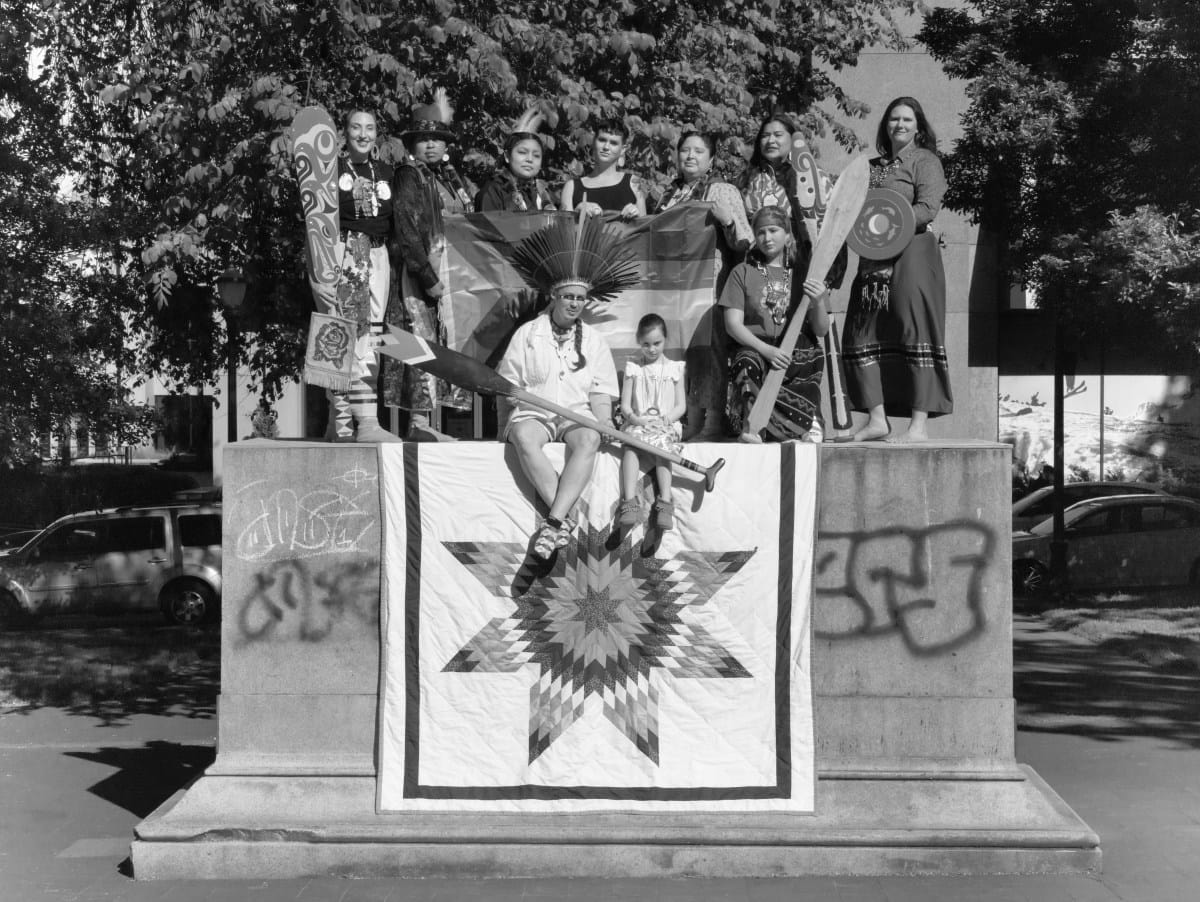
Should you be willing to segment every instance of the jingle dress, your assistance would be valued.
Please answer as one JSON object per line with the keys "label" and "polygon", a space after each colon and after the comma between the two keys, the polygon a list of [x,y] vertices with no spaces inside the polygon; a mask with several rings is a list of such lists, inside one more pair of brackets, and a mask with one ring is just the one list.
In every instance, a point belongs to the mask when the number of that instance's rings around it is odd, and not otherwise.
{"label": "jingle dress", "polygon": [[914,144],[907,145],[893,160],[872,159],[870,186],[894,189],[911,202],[916,218],[916,235],[896,259],[881,262],[861,261],[851,292],[842,342],[848,396],[854,410],[865,411],[882,404],[888,416],[909,416],[914,409],[926,411],[931,418],[952,413],[953,403],[945,343],[945,277],[937,235],[929,227],[940,208],[947,185],[938,155]]}
{"label": "jingle dress", "polygon": [[[791,280],[788,268],[748,261],[735,267],[726,283],[719,302],[721,307],[742,310],[744,326],[754,335],[773,345],[778,345],[795,310],[791,308]],[[803,326],[766,428],[767,435],[777,440],[804,439],[820,420],[821,384],[824,362],[823,346],[807,320]],[[727,414],[732,427],[740,434],[770,366],[756,350],[734,343],[731,336]]]}

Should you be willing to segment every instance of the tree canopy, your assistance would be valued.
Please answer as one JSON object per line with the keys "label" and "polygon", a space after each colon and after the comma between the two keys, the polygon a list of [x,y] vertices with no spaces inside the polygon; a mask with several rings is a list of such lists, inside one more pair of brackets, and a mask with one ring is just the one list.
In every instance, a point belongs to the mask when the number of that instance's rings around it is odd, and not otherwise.
{"label": "tree canopy", "polygon": [[952,76],[968,80],[969,107],[964,119],[964,134],[947,162],[951,186],[946,203],[997,229],[1006,245],[1005,263],[1014,280],[1032,284],[1067,326],[1081,333],[1127,334],[1130,329],[1146,328],[1162,349],[1191,354],[1200,349],[1200,122],[1200,22],[1189,0],[969,0],[966,8],[933,10],[918,37]]}
{"label": "tree canopy", "polygon": [[[106,280],[112,309],[131,312],[144,339],[124,364],[191,384],[209,380],[229,352],[213,285],[226,267],[239,266],[250,278],[248,328],[257,333],[249,363],[269,395],[300,370],[309,297],[303,274],[303,234],[287,129],[298,108],[319,103],[339,117],[359,106],[379,113],[383,159],[394,162],[404,153],[399,137],[414,104],[427,102],[435,85],[447,88],[454,106],[463,167],[479,181],[493,170],[502,136],[525,107],[536,103],[546,115],[546,178],[560,182],[585,161],[595,119],[624,116],[635,133],[628,166],[653,180],[669,178],[668,151],[683,127],[725,134],[727,165],[767,112],[789,111],[812,133],[854,142],[848,120],[867,111],[831,77],[869,46],[903,46],[893,13],[916,9],[919,0],[615,0],[310,0],[161,0],[157,2],[47,0],[39,4],[0,0],[6,16],[20,11],[21,25],[6,32],[5,98],[28,125],[21,144],[4,148],[43,170],[47,198],[56,177],[71,173],[81,201],[69,216],[113,261]],[[25,52],[44,49],[45,69],[36,81],[22,81]],[[48,249],[73,246],[51,240]]]}

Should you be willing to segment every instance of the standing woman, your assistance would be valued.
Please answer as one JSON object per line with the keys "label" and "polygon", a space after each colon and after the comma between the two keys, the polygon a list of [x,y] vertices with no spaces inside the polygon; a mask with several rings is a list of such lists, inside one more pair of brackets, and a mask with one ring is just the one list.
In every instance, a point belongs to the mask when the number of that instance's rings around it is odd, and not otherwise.
{"label": "standing woman", "polygon": [[801,227],[801,214],[797,198],[797,176],[789,160],[792,138],[797,126],[787,115],[775,114],[762,121],[757,133],[751,158],[735,183],[742,195],[747,214],[752,219],[759,209],[768,206],[778,206],[789,214],[794,237],[801,243],[808,243]]}
{"label": "standing woman", "polygon": [[574,211],[585,199],[588,205],[587,214],[594,215],[606,211],[618,212],[623,221],[646,215],[646,198],[632,173],[624,171],[625,154],[631,135],[625,123],[618,119],[607,119],[598,123],[593,143],[593,164],[588,176],[576,177],[564,185],[561,198],[563,210]]}
{"label": "standing woman", "polygon": [[716,151],[714,136],[694,131],[684,132],[677,144],[677,177],[658,203],[654,212],[659,213],[686,201],[705,201],[714,204],[709,221],[717,229],[717,250],[714,258],[715,276],[714,307],[703,318],[694,333],[686,353],[687,393],[687,418],[690,440],[713,441],[722,439],[727,372],[725,359],[723,319],[715,305],[730,269],[739,262],[751,243],[752,235],[741,195],[734,186],[713,176],[712,169]]}
{"label": "standing woman", "polygon": [[[444,344],[445,330],[438,307],[446,289],[439,276],[445,247],[443,214],[464,213],[471,208],[473,190],[451,163],[446,148],[456,138],[451,128],[453,114],[443,88],[435,91],[433,104],[414,106],[412,124],[401,136],[409,155],[397,170],[394,209],[395,234],[400,260],[400,290],[388,304],[387,323],[400,325],[426,340]],[[471,409],[470,394],[417,369],[389,362],[385,375],[388,401],[410,412],[409,436],[410,440],[444,440],[433,419],[441,406]]]}
{"label": "standing woman", "polygon": [[393,168],[378,159],[376,116],[371,111],[356,109],[347,114],[344,127],[344,149],[338,160],[339,239],[334,251],[341,273],[334,297],[320,299],[325,310],[336,310],[359,324],[350,391],[343,393],[329,391],[330,413],[326,436],[330,441],[390,442],[396,439],[378,424],[377,413],[378,364],[372,346],[372,337],[382,334],[384,314],[389,289],[390,267],[387,245],[391,233]]}
{"label": "standing woman", "polygon": [[889,103],[878,128],[876,146],[881,155],[871,161],[870,185],[899,191],[913,206],[917,232],[900,256],[888,261],[862,261],[852,288],[843,340],[847,388],[853,408],[869,412],[868,422],[851,437],[855,441],[881,440],[890,434],[889,416],[910,416],[908,431],[888,440],[900,443],[927,441],[927,418],[952,413],[953,404],[944,336],[945,326],[945,278],[938,240],[931,227],[947,187],[936,147],[936,138],[917,99],[902,96]]}
{"label": "standing woman", "polygon": [[502,211],[515,212],[555,211],[552,197],[544,181],[539,177],[542,167],[544,148],[537,130],[542,121],[541,115],[532,109],[526,111],[517,121],[504,143],[501,166],[475,198],[474,207],[476,212]]}

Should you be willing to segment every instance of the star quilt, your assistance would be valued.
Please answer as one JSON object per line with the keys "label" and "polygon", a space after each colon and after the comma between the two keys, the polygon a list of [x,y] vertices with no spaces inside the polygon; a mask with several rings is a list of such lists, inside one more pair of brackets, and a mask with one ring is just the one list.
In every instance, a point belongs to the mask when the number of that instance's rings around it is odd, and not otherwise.
{"label": "star quilt", "polygon": [[[378,806],[381,811],[812,811],[814,776],[809,633],[817,459],[815,445],[691,445],[687,456],[706,466],[725,456],[713,493],[705,493],[702,480],[680,470],[674,480],[675,528],[661,532],[646,522],[653,481],[642,480],[643,520],[631,529],[618,529],[614,521],[620,498],[619,453],[606,445],[578,508],[570,541],[546,562],[531,555],[531,538],[541,519],[510,447],[487,443],[381,445],[384,521],[384,598]],[[550,458],[561,470],[563,445],[550,444]]]}

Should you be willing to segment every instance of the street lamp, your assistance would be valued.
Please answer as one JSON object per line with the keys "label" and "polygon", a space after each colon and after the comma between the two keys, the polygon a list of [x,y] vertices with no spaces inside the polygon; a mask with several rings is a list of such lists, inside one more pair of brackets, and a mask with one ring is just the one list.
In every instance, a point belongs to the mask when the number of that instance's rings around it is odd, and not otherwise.
{"label": "street lamp", "polygon": [[228,425],[227,442],[232,443],[237,442],[237,365],[240,334],[237,318],[245,298],[247,283],[243,273],[239,268],[230,266],[217,278],[217,290],[226,320],[228,340],[227,376],[228,384]]}

